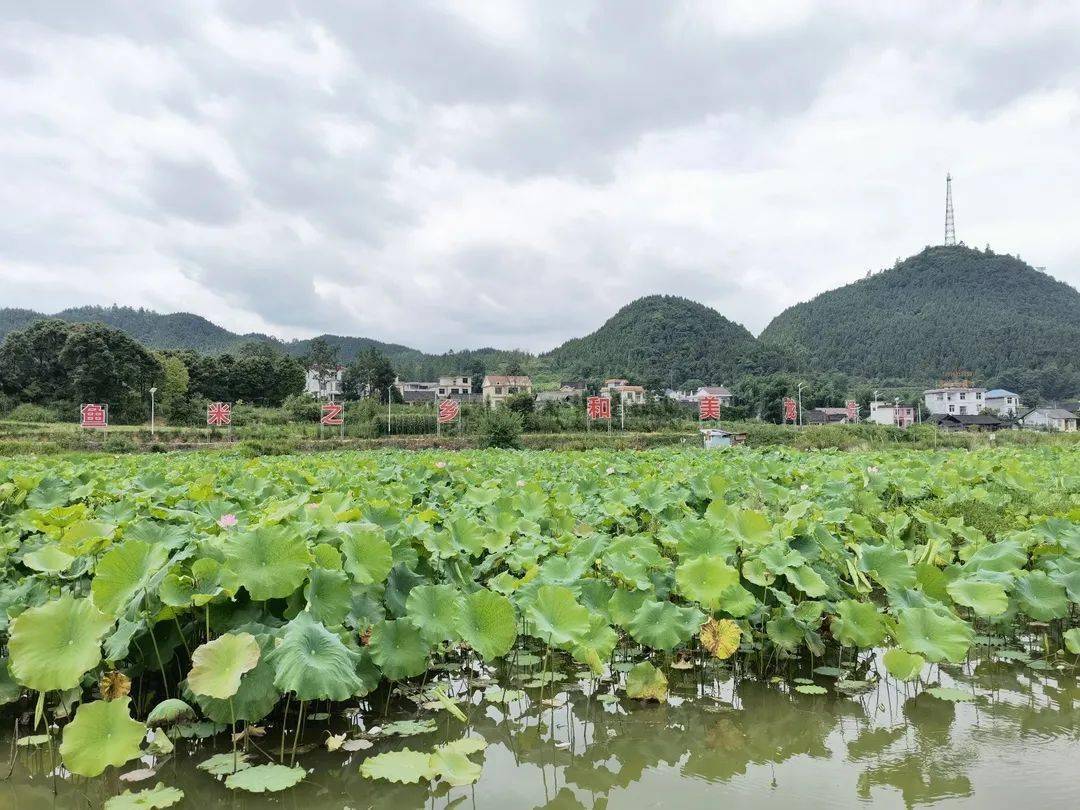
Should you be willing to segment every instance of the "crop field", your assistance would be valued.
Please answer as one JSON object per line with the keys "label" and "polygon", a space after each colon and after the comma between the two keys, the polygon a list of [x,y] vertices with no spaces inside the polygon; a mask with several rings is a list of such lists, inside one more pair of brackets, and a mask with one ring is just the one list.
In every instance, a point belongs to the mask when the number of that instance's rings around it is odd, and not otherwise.
{"label": "crop field", "polygon": [[1072,670],[1080,650],[1080,451],[1064,445],[964,451],[802,452],[788,449],[549,452],[346,452],[247,459],[222,453],[0,459],[0,637],[0,694],[13,751],[29,749],[83,782],[123,768],[146,770],[158,784],[136,793],[111,784],[111,807],[168,807],[183,796],[155,765],[183,746],[225,746],[199,765],[208,783],[224,777],[223,790],[273,793],[315,778],[303,765],[311,730],[326,722],[318,746],[352,756],[352,770],[371,790],[408,783],[461,787],[480,779],[484,738],[466,735],[426,749],[385,743],[472,718],[474,700],[503,705],[526,698],[543,708],[574,684],[600,707],[662,705],[687,672],[722,673],[796,695],[851,699],[885,681],[944,702],[972,699],[945,676],[992,648],[1034,670]]}

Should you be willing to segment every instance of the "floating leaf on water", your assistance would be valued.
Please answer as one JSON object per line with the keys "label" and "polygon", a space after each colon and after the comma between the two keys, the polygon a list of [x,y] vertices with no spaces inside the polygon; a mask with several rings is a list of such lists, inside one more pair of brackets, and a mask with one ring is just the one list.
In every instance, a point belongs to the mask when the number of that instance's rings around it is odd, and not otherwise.
{"label": "floating leaf on water", "polygon": [[126,791],[107,800],[103,806],[103,810],[158,810],[172,806],[181,801],[185,794],[181,789],[165,786],[159,782],[154,787],[135,792]]}
{"label": "floating leaf on water", "polygon": [[508,656],[512,664],[519,666],[532,666],[541,663],[542,659],[540,656],[527,652],[520,652],[510,656]]}
{"label": "floating leaf on water", "polygon": [[198,647],[192,654],[192,667],[187,679],[187,686],[193,693],[219,699],[227,699],[233,697],[239,689],[242,675],[257,666],[261,651],[257,640],[249,633],[227,633]]}
{"label": "floating leaf on water", "polygon": [[974,700],[974,696],[970,693],[956,688],[946,687],[932,687],[924,690],[929,694],[936,698],[952,702],[969,702]]}
{"label": "floating leaf on water", "polygon": [[370,749],[375,744],[370,741],[365,739],[349,739],[342,742],[341,749],[345,751],[352,752],[360,751]]}
{"label": "floating leaf on water", "polygon": [[406,748],[401,750],[379,754],[365,759],[360,768],[361,776],[372,779],[383,779],[391,782],[404,783],[413,783],[432,778],[430,755]]}
{"label": "floating leaf on water", "polygon": [[836,681],[835,686],[836,689],[847,692],[855,692],[860,691],[870,686],[870,682],[863,680],[853,680],[841,679]]}
{"label": "floating leaf on water", "polygon": [[843,671],[837,667],[827,666],[820,666],[813,670],[814,674],[820,675],[826,677],[839,678],[843,675]]}
{"label": "floating leaf on water", "polygon": [[491,702],[498,703],[507,703],[523,699],[527,696],[523,690],[507,689],[500,686],[489,686],[484,693],[485,699]]}
{"label": "floating leaf on water", "polygon": [[793,682],[797,684],[814,684],[813,680],[808,678],[802,677],[793,677]]}
{"label": "floating leaf on water", "polygon": [[147,717],[146,724],[151,727],[166,726],[185,720],[194,719],[196,715],[194,709],[182,700],[173,698],[164,700],[157,704]]}
{"label": "floating leaf on water", "polygon": [[445,746],[439,746],[430,757],[429,766],[431,773],[444,781],[451,786],[462,786],[471,784],[477,781],[480,777],[482,770],[481,766],[469,760],[467,756],[459,750]]}
{"label": "floating leaf on water", "polygon": [[147,750],[156,756],[163,756],[172,752],[175,748],[174,744],[163,729],[159,728],[154,728],[150,733],[150,738],[147,745]]}
{"label": "floating leaf on water", "polygon": [[231,752],[224,752],[212,756],[198,764],[198,768],[217,776],[225,776],[253,767],[246,753],[237,751],[235,755]]}
{"label": "floating leaf on water", "polygon": [[157,772],[156,768],[141,768],[123,773],[119,777],[120,781],[133,782],[144,781],[155,776]]}
{"label": "floating leaf on water", "polygon": [[1007,649],[1005,650],[993,651],[993,656],[1008,660],[1029,661],[1031,657],[1029,653],[1022,650]]}
{"label": "floating leaf on water", "polygon": [[596,696],[596,700],[604,704],[608,704],[618,702],[619,699],[617,695],[612,693],[603,693]]}
{"label": "floating leaf on water", "polygon": [[384,724],[381,728],[381,733],[385,736],[411,736],[421,734],[431,733],[438,730],[438,724],[433,720],[425,719],[423,720],[404,720],[394,721]]}
{"label": "floating leaf on water", "polygon": [[325,746],[329,752],[338,751],[346,741],[346,734],[342,733],[337,735],[330,734],[325,741]]}
{"label": "floating leaf on water", "polygon": [[11,623],[8,645],[9,667],[12,675],[20,684],[39,692],[68,689],[78,685],[83,674],[96,666],[101,660],[101,640],[113,623],[87,599],[75,599],[71,594],[64,594],[56,600],[24,611]]}
{"label": "floating leaf on water", "polygon": [[65,766],[70,772],[83,776],[99,776],[109,765],[118,767],[140,755],[140,746],[148,730],[144,724],[132,719],[129,712],[129,697],[114,701],[97,701],[79,706],[73,720],[64,728],[60,748],[60,753]]}
{"label": "floating leaf on water", "polygon": [[634,666],[627,675],[625,689],[629,698],[645,700],[665,701],[667,697],[668,681],[664,674],[649,662],[641,662]]}
{"label": "floating leaf on water", "polygon": [[738,650],[741,638],[741,629],[738,624],[729,619],[722,619],[718,620],[711,618],[700,628],[700,639],[703,647],[716,659],[723,660],[729,658]]}
{"label": "floating leaf on water", "polygon": [[290,767],[279,764],[265,764],[255,766],[233,773],[226,778],[225,785],[228,789],[241,790],[254,793],[276,792],[288,789],[294,786],[304,779],[306,772],[304,768],[298,766]]}
{"label": "floating leaf on water", "polygon": [[795,691],[802,694],[815,695],[819,695],[826,694],[828,690],[823,687],[813,684],[800,684],[795,687]]}

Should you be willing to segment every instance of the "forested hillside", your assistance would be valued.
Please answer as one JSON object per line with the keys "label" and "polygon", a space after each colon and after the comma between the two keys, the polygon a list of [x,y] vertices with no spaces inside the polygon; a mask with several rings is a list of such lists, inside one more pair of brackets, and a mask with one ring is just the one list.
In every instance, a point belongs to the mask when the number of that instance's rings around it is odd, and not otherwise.
{"label": "forested hillside", "polygon": [[730,382],[740,361],[755,346],[755,339],[749,331],[708,307],[681,297],[656,295],[641,298],[622,308],[595,332],[583,338],[571,340],[542,357],[550,366],[571,376],[587,378],[616,375],[676,387],[691,378],[714,383]]}
{"label": "forested hillside", "polygon": [[871,379],[889,377],[932,380],[958,369],[971,371],[977,380],[1020,389],[1036,386],[1044,396],[1066,396],[1080,388],[1080,292],[1013,257],[959,246],[929,248],[887,270],[791,307],[775,318],[760,336],[763,343],[780,342],[805,349],[809,364],[818,370],[836,370]]}

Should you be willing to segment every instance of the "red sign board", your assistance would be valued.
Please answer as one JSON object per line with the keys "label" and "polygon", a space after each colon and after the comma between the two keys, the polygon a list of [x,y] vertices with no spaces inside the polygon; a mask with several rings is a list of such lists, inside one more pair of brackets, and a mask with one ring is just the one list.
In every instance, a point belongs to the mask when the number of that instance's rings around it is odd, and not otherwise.
{"label": "red sign board", "polygon": [[334,402],[327,402],[322,405],[320,423],[326,426],[340,426],[344,424],[343,411],[343,404]]}
{"label": "red sign board", "polygon": [[720,401],[719,397],[711,395],[703,395],[699,401],[699,414],[700,420],[718,420],[720,417]]}
{"label": "red sign board", "polygon": [[858,418],[859,407],[857,401],[850,400],[846,402],[847,418],[849,422],[854,423]]}
{"label": "red sign board", "polygon": [[438,421],[440,424],[451,423],[458,417],[460,410],[460,406],[458,401],[453,399],[444,399],[439,402],[438,409]]}
{"label": "red sign board", "polygon": [[587,398],[587,412],[588,418],[593,420],[604,419],[611,420],[611,402],[610,398],[598,396],[591,396]]}
{"label": "red sign board", "polygon": [[108,424],[108,406],[106,405],[89,403],[80,405],[80,426],[84,428],[107,428]]}
{"label": "red sign board", "polygon": [[207,405],[207,425],[212,426],[227,426],[231,425],[231,403],[219,402],[214,402]]}
{"label": "red sign board", "polygon": [[783,399],[784,421],[798,422],[798,417],[796,401],[793,398],[787,397]]}

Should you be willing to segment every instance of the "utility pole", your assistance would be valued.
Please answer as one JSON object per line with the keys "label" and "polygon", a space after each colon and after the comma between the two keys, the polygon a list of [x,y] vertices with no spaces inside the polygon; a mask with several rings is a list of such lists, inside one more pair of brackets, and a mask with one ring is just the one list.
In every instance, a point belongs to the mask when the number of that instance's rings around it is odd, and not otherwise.
{"label": "utility pole", "polygon": [[799,383],[797,387],[798,407],[798,425],[801,427],[803,424],[803,412],[801,396],[801,391],[805,384],[806,383]]}
{"label": "utility pole", "polygon": [[951,187],[951,174],[947,174],[946,193],[946,204],[944,245],[949,246],[956,246],[956,241],[953,203]]}
{"label": "utility pole", "polygon": [[156,387],[152,387],[148,390],[151,396],[151,433],[152,437],[155,436],[155,397],[157,389]]}

